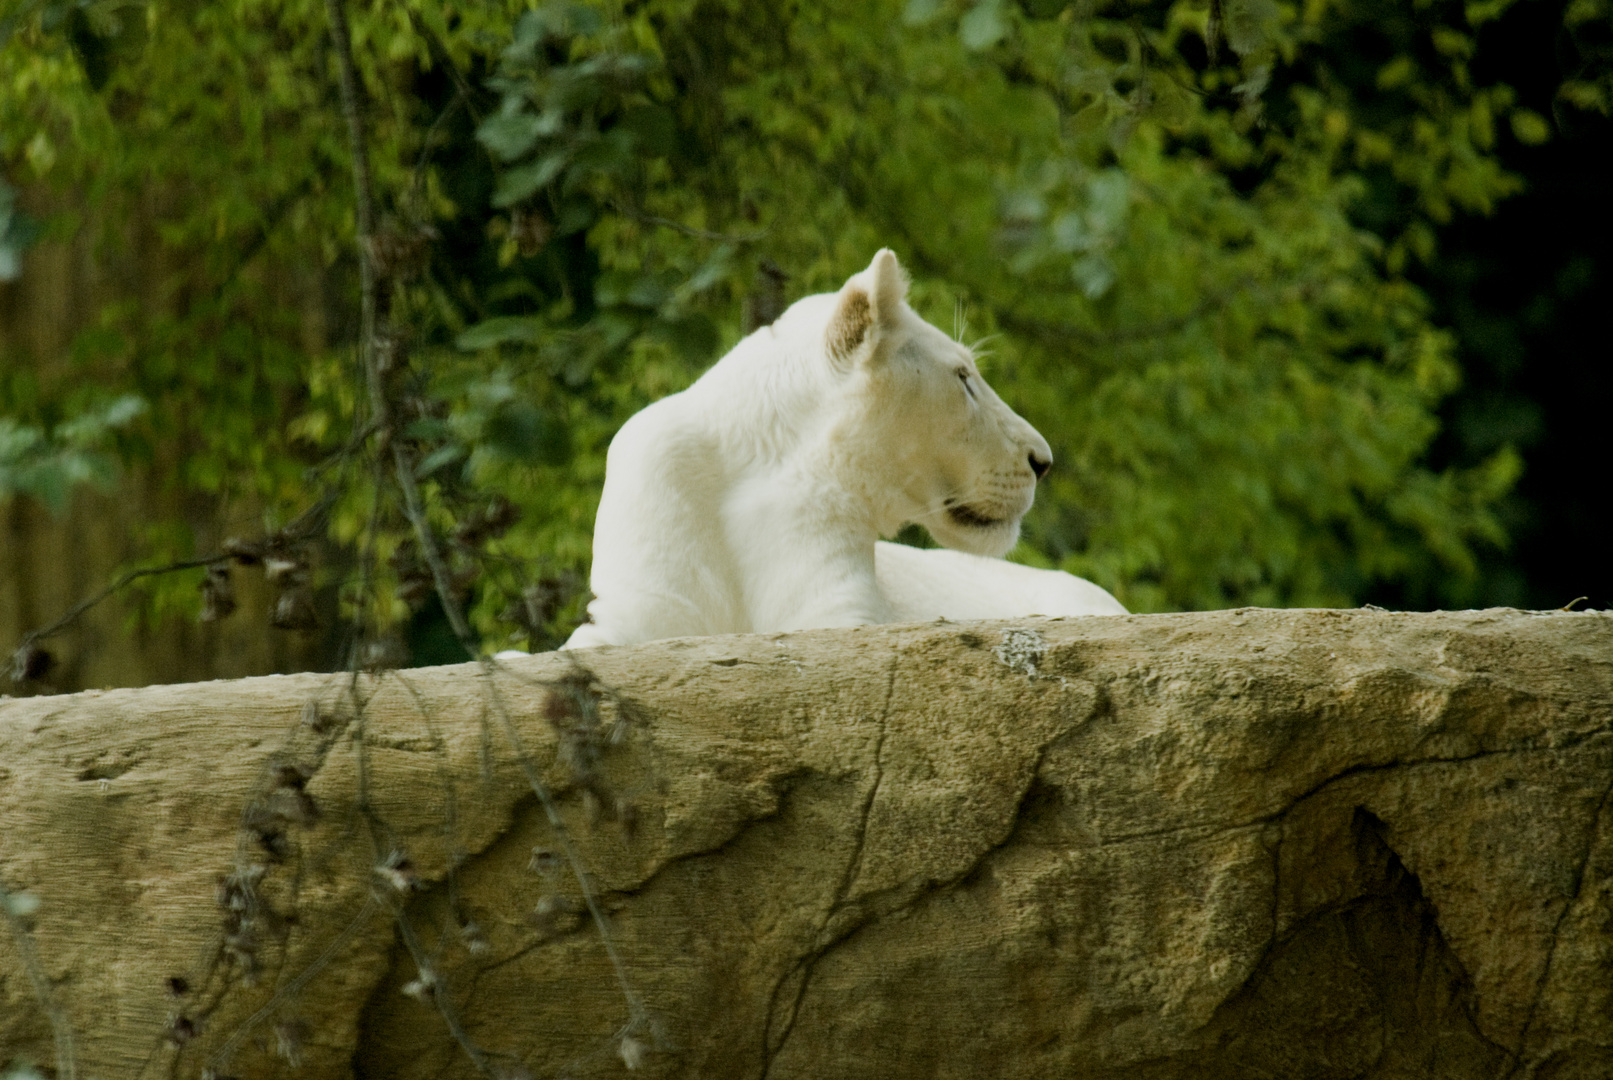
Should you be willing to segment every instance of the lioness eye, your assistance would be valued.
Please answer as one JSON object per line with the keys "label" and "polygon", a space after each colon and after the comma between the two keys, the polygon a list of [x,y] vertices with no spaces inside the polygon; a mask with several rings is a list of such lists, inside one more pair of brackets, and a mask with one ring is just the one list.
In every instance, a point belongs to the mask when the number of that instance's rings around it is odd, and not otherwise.
{"label": "lioness eye", "polygon": [[968,369],[958,369],[957,373],[962,383],[967,394],[972,398],[976,396]]}

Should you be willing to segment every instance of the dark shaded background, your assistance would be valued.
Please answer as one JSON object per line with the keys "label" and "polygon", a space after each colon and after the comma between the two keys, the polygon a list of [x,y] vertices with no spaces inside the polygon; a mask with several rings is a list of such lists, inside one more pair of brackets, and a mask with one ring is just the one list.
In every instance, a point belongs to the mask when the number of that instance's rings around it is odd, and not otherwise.
{"label": "dark shaded background", "polygon": [[[1559,607],[1583,595],[1582,607],[1613,608],[1609,505],[1613,498],[1613,368],[1606,324],[1613,304],[1610,250],[1613,242],[1613,123],[1606,117],[1560,104],[1556,89],[1607,48],[1607,42],[1571,38],[1563,29],[1561,6],[1524,2],[1481,31],[1474,66],[1476,82],[1502,81],[1517,89],[1521,102],[1554,121],[1554,138],[1541,146],[1526,146],[1500,130],[1500,158],[1528,187],[1502,203],[1491,218],[1460,216],[1441,232],[1438,259],[1414,275],[1436,305],[1437,320],[1457,333],[1465,385],[1442,409],[1445,429],[1434,449],[1436,464],[1473,464],[1509,440],[1522,452],[1527,471],[1503,508],[1512,543],[1508,551],[1486,553],[1473,606]],[[1425,597],[1389,594],[1376,599],[1385,606],[1428,607]]]}

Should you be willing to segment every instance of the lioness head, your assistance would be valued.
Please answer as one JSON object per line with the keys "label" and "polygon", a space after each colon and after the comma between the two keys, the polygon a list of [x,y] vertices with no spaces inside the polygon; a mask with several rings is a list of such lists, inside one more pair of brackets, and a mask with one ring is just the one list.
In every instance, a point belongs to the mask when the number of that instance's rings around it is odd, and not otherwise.
{"label": "lioness head", "polygon": [[907,281],[894,253],[884,248],[833,297],[824,297],[800,314],[827,320],[822,331],[823,353],[845,397],[833,434],[839,452],[875,510],[880,531],[888,535],[907,522],[920,522],[945,546],[984,555],[1003,556],[1017,541],[1021,519],[1032,504],[1036,483],[1053,461],[1046,439],[1002,401],[980,375],[970,350],[915,314],[906,302]]}

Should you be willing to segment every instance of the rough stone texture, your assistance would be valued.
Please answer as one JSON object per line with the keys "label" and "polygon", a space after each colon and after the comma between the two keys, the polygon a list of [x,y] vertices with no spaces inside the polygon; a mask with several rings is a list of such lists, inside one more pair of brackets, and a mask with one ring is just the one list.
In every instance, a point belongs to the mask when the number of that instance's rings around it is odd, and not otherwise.
{"label": "rough stone texture", "polygon": [[[627,1007],[596,930],[574,913],[581,894],[498,717],[505,707],[550,785],[598,887],[632,988],[647,1010],[627,1049],[644,1075],[685,1077],[1608,1078],[1613,1060],[1613,616],[1495,611],[1448,614],[1241,610],[1209,614],[903,627],[665,642],[577,657],[618,697],[604,702],[602,725],[626,731],[587,786],[559,758],[550,683],[575,670],[556,653],[513,662],[491,684],[471,665],[377,677],[287,676],[0,703],[0,887],[38,899],[27,940],[74,1030],[78,1076],[293,1075],[279,1044],[301,1059],[300,1077],[443,1077],[475,1074],[439,1009],[402,992],[418,975],[406,937],[442,976],[441,1002],[494,1074],[618,1076]],[[20,965],[16,939],[0,933],[0,1059],[53,1060],[50,1025]],[[263,863],[257,985],[217,958],[225,924],[214,894],[221,874]],[[281,862],[267,861],[246,810],[274,804],[272,759],[318,764],[307,789],[323,811],[314,825],[288,827]],[[402,901],[371,868],[394,849],[406,852],[423,886]],[[178,1050],[163,1035],[177,1015],[199,1028]],[[300,722],[310,699],[332,726],[320,735]]]}

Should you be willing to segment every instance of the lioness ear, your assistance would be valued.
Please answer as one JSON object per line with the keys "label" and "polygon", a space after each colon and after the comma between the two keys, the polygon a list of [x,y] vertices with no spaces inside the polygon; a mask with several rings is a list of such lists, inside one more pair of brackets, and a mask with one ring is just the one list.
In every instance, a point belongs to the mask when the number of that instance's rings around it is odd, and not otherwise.
{"label": "lioness ear", "polygon": [[893,327],[898,323],[900,306],[906,297],[908,288],[907,278],[894,253],[886,247],[877,252],[866,272],[866,276],[870,282],[875,314],[881,328]]}
{"label": "lioness ear", "polygon": [[873,315],[868,293],[854,277],[841,291],[825,332],[825,342],[829,356],[834,363],[841,366],[849,365],[852,358],[870,337],[873,330]]}
{"label": "lioness ear", "polygon": [[875,256],[867,270],[848,281],[841,291],[826,330],[825,339],[829,356],[838,364],[848,364],[853,355],[881,331],[892,329],[899,323],[901,305],[907,293],[906,277],[893,252],[882,248]]}

